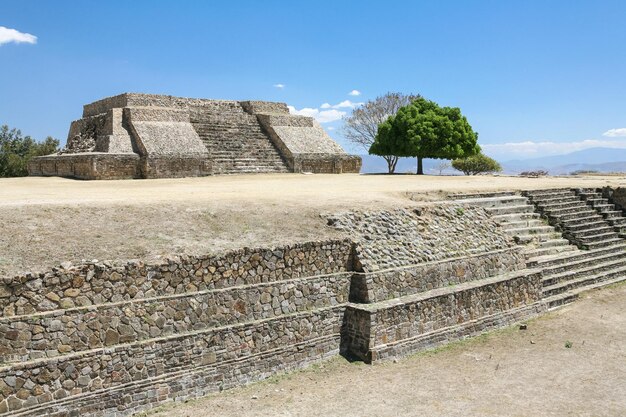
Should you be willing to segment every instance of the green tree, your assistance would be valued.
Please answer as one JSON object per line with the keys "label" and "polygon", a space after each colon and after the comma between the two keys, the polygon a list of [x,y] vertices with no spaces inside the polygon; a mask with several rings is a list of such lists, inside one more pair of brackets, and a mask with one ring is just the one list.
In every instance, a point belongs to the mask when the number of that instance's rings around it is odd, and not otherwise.
{"label": "green tree", "polygon": [[[350,116],[343,118],[344,124],[342,131],[343,135],[350,141],[368,150],[375,141],[379,125],[383,123],[389,116],[395,115],[400,108],[409,104],[420,96],[418,95],[407,95],[395,92],[389,92],[385,94],[367,102],[354,109]],[[398,160],[398,156],[392,155],[381,155],[387,163],[389,173],[394,173]]]}
{"label": "green tree", "polygon": [[47,137],[43,142],[37,142],[29,136],[22,136],[21,130],[11,129],[6,125],[0,126],[0,177],[11,177],[24,176],[28,175],[27,166],[28,160],[33,157],[46,155],[54,153],[59,150],[59,141],[51,137]]}
{"label": "green tree", "polygon": [[462,115],[459,108],[441,107],[436,103],[419,96],[408,105],[400,108],[396,114],[390,117],[380,125],[376,139],[369,150],[369,154],[380,155],[394,155],[400,157],[417,157],[417,174],[423,175],[423,158],[442,159],[453,159],[464,158],[481,152],[477,140],[478,135],[472,129],[466,118]]}
{"label": "green tree", "polygon": [[483,173],[498,172],[503,171],[499,163],[493,159],[481,153],[480,154],[461,159],[452,160],[452,167],[457,170],[462,172],[467,175],[473,175]]}

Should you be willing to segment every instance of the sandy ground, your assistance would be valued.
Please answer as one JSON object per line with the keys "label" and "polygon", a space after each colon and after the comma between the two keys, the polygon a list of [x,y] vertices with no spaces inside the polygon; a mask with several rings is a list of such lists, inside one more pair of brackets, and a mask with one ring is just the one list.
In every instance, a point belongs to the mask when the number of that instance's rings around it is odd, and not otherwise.
{"label": "sandy ground", "polygon": [[527,331],[515,327],[496,331],[391,363],[371,366],[338,358],[306,370],[276,377],[266,381],[212,395],[186,404],[170,404],[147,414],[154,417],[249,416],[543,416],[626,416],[626,284],[589,292],[582,300],[529,322]]}
{"label": "sandy ground", "polygon": [[42,270],[68,260],[148,259],[181,253],[210,253],[229,248],[264,246],[319,239],[339,236],[318,216],[321,212],[347,209],[395,207],[416,204],[407,197],[424,201],[441,200],[446,193],[576,186],[590,187],[626,184],[626,177],[543,178],[539,179],[481,176],[474,177],[395,175],[324,175],[273,174],[154,180],[80,181],[53,177],[47,178],[32,177],[0,180],[0,277],[27,271]]}

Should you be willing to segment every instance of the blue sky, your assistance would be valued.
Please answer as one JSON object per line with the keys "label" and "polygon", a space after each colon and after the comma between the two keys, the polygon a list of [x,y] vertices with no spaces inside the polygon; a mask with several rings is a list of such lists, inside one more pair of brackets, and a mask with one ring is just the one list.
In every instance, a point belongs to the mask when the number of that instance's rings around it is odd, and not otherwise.
{"label": "blue sky", "polygon": [[221,99],[253,99],[283,101],[305,113],[315,115],[348,150],[362,152],[347,145],[340,135],[341,120],[333,120],[350,111],[350,106],[389,91],[419,93],[443,105],[459,106],[479,135],[479,141],[486,152],[502,160],[558,154],[595,146],[626,147],[626,1],[384,1],[320,1],[316,2],[254,1],[33,1],[0,1],[0,96],[0,124],[9,124],[38,139],[50,135],[65,140],[70,121],[80,117],[83,104],[126,91]]}

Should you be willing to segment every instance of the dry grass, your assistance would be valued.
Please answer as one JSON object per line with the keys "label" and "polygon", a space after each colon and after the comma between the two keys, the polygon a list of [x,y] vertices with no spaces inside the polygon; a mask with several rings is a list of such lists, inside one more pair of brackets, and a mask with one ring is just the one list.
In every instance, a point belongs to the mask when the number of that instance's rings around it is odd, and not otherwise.
{"label": "dry grass", "polygon": [[[27,271],[48,268],[66,260],[97,259],[149,259],[169,254],[186,253],[206,253],[245,246],[262,246],[335,237],[337,232],[327,227],[319,216],[321,212],[360,208],[369,209],[405,206],[425,201],[441,200],[448,193],[553,187],[618,185],[625,180],[621,177],[565,178],[473,177],[396,175],[319,175],[276,174],[155,180],[115,181],[79,181],[60,178],[34,178],[0,179],[0,277]],[[408,195],[419,202],[410,201]]]}

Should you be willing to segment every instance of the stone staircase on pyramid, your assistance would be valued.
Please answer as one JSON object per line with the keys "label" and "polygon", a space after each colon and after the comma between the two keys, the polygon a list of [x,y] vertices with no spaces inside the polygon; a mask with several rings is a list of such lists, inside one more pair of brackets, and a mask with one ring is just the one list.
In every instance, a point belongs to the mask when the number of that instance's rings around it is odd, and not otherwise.
{"label": "stone staircase on pyramid", "polygon": [[543,298],[551,309],[575,300],[581,292],[626,279],[626,241],[618,236],[614,228],[626,223],[620,212],[594,191],[577,193],[568,189],[526,191],[521,195],[514,192],[502,192],[486,194],[458,195],[452,197],[464,203],[483,207],[517,243],[524,246],[528,267],[542,270]]}
{"label": "stone staircase on pyramid", "polygon": [[204,108],[192,111],[190,115],[192,125],[207,148],[213,165],[213,173],[218,174],[253,173],[276,173],[289,172],[287,167],[271,140],[263,131],[256,116],[245,112],[239,103],[224,101],[210,111]]}

